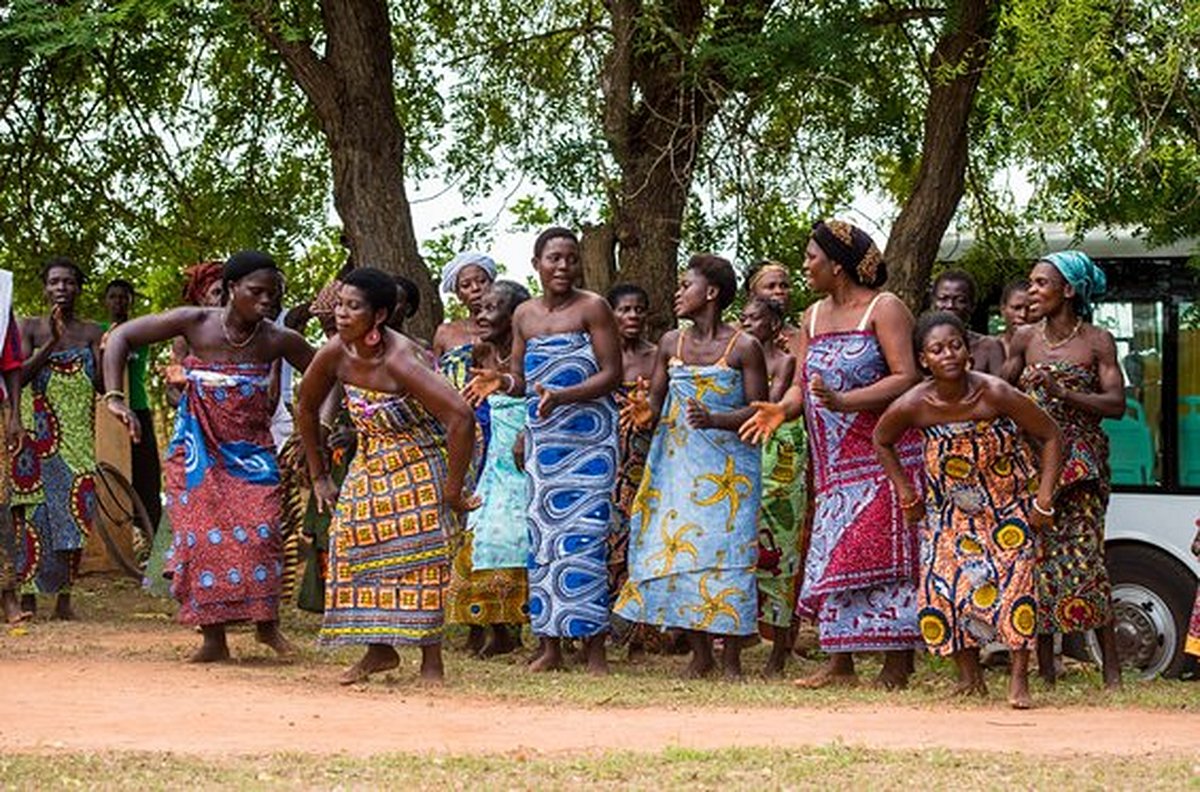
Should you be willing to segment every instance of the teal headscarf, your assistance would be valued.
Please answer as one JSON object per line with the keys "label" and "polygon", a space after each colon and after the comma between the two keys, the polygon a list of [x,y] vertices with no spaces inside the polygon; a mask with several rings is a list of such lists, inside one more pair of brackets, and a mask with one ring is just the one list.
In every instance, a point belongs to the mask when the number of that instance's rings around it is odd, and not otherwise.
{"label": "teal headscarf", "polygon": [[1068,283],[1074,288],[1076,295],[1074,302],[1077,314],[1086,321],[1091,319],[1094,301],[1105,294],[1107,287],[1107,281],[1104,273],[1087,254],[1076,250],[1067,250],[1046,255],[1041,260],[1053,265]]}

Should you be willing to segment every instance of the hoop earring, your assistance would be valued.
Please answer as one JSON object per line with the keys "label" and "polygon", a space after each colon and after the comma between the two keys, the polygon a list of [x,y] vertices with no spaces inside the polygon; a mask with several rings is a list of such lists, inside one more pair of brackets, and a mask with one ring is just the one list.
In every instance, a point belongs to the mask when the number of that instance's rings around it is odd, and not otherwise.
{"label": "hoop earring", "polygon": [[377,346],[381,341],[381,335],[378,327],[373,327],[364,337],[364,343],[371,347]]}

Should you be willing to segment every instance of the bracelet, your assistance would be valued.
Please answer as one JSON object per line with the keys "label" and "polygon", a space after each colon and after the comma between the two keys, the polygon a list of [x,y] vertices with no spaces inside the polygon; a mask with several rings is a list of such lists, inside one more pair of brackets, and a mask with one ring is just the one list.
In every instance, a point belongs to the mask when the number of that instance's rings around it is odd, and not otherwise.
{"label": "bracelet", "polygon": [[118,390],[113,390],[105,392],[101,397],[103,401],[107,402],[114,399],[124,402],[126,399],[126,395],[124,391]]}
{"label": "bracelet", "polygon": [[1033,509],[1040,514],[1047,517],[1053,517],[1055,514],[1055,510],[1053,506],[1051,506],[1047,509],[1043,509],[1039,503],[1036,497],[1033,500]]}
{"label": "bracelet", "polygon": [[922,502],[922,498],[919,494],[915,494],[913,498],[910,502],[905,502],[901,501],[900,505],[901,511],[906,511],[914,507]]}
{"label": "bracelet", "polygon": [[335,431],[335,427],[331,423],[327,421],[320,421],[319,424],[326,432],[331,434]]}
{"label": "bracelet", "polygon": [[504,390],[505,394],[510,396],[512,395],[512,391],[515,387],[515,377],[509,373],[501,374],[502,378],[507,378],[508,383]]}

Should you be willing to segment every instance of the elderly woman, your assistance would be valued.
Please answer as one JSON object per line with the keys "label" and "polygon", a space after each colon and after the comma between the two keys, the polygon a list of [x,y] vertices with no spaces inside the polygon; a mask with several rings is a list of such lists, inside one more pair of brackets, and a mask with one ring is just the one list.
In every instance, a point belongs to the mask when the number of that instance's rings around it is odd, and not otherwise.
{"label": "elderly woman", "polygon": [[1065,461],[1052,507],[1053,526],[1043,532],[1037,576],[1039,674],[1048,685],[1055,681],[1053,635],[1095,630],[1101,646],[1105,686],[1119,688],[1120,676],[1113,625],[1111,590],[1103,558],[1103,535],[1109,491],[1108,441],[1101,425],[1102,418],[1123,416],[1125,408],[1123,381],[1112,334],[1090,323],[1093,300],[1105,293],[1106,275],[1081,251],[1066,251],[1047,255],[1030,272],[1029,309],[1041,321],[1018,328],[1013,338],[1004,373],[1055,419],[1065,436]]}
{"label": "elderly woman", "polygon": [[[853,651],[884,651],[885,661],[877,683],[886,688],[904,687],[911,668],[911,651],[922,642],[917,626],[917,534],[905,524],[899,500],[872,448],[872,433],[882,410],[919,380],[911,340],[914,318],[900,299],[879,289],[886,280],[886,267],[879,250],[866,232],[842,220],[818,221],[806,248],[805,266],[811,290],[827,295],[805,312],[800,329],[798,365],[793,383],[779,402],[755,403],[757,411],[741,428],[742,437],[761,441],[805,410],[812,452],[814,513],[810,547],[806,557],[798,612],[816,614],[821,647],[831,657],[826,668],[796,684],[807,687],[857,683]],[[910,434],[895,445],[902,467],[911,478],[920,476],[920,438]]]}
{"label": "elderly woman", "polygon": [[466,382],[471,361],[471,351],[474,344],[478,342],[482,334],[478,322],[484,294],[495,280],[497,268],[492,258],[480,252],[464,252],[459,254],[447,264],[442,274],[441,289],[443,293],[454,295],[468,310],[467,317],[442,324],[436,331],[433,339],[432,350],[440,369],[460,389]]}

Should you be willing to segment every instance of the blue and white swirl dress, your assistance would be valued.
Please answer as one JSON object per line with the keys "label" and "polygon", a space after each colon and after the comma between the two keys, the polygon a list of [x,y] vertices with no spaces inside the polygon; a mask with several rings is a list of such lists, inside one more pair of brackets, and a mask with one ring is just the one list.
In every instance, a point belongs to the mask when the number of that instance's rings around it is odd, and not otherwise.
{"label": "blue and white swirl dress", "polygon": [[617,410],[611,396],[559,406],[546,418],[538,417],[536,384],[552,390],[575,386],[599,371],[590,336],[582,331],[533,337],[527,341],[524,367],[527,389],[526,466],[529,482],[528,522],[531,544],[529,568],[529,615],[534,634],[549,637],[583,637],[605,632],[609,625],[609,597],[607,577],[607,540],[614,514],[612,495],[618,464]]}

